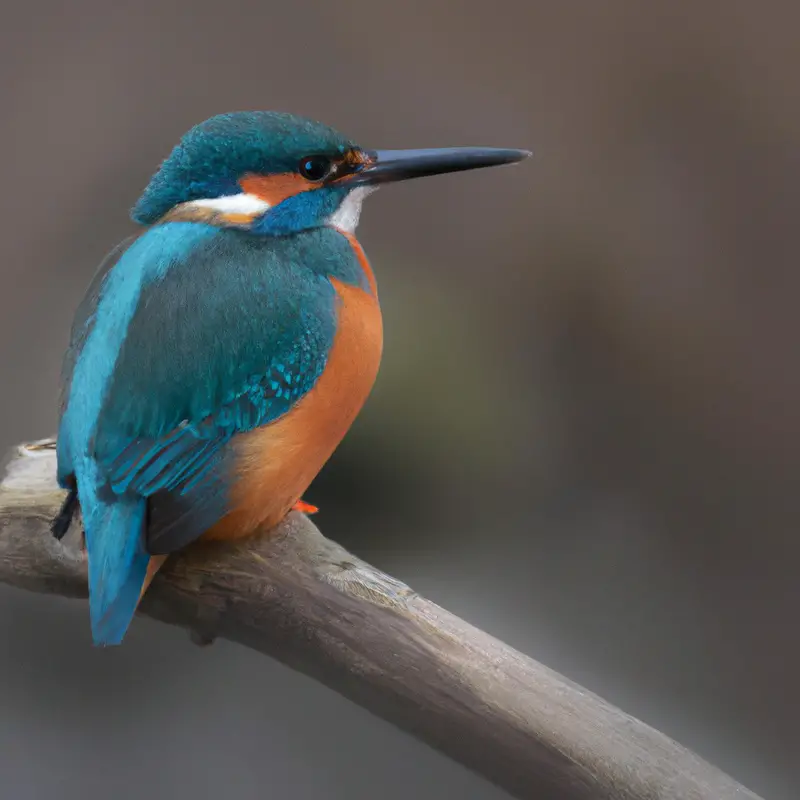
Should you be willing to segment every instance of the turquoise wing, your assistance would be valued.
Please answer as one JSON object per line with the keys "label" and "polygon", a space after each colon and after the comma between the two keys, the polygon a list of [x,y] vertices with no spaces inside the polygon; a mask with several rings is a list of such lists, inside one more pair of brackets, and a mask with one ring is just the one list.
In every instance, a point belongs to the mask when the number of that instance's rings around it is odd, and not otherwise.
{"label": "turquoise wing", "polygon": [[337,295],[322,271],[308,268],[328,251],[317,235],[269,239],[232,231],[220,231],[185,262],[172,267],[158,281],[144,287],[122,344],[92,441],[92,452],[104,477],[106,495],[152,497],[148,527],[150,552],[167,552],[185,545],[209,528],[228,511],[230,438],[280,418],[312,388],[324,369],[336,328]]}
{"label": "turquoise wing", "polygon": [[335,335],[338,298],[326,275],[340,271],[347,259],[356,260],[345,238],[332,231],[317,230],[291,237],[264,237],[192,223],[169,223],[152,228],[113,254],[99,273],[76,320],[64,370],[64,397],[59,431],[58,472],[61,485],[77,488],[85,524],[89,556],[93,627],[97,640],[111,642],[121,637],[131,617],[149,554],[170,552],[200,536],[229,510],[230,440],[238,434],[268,423],[283,415],[312,387],[323,370]]}

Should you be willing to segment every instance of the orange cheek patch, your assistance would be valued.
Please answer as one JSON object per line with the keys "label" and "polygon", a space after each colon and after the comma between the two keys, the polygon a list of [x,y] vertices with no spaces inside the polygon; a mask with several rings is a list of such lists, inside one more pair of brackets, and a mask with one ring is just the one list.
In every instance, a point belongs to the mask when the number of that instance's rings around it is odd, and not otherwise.
{"label": "orange cheek patch", "polygon": [[255,195],[264,200],[273,206],[278,204],[290,197],[307,190],[317,188],[318,184],[313,183],[296,173],[282,173],[284,174],[268,175],[248,174],[240,179],[239,184],[244,192]]}
{"label": "orange cheek patch", "polygon": [[239,225],[246,226],[254,222],[254,216],[245,214],[233,213],[222,214],[221,217],[224,222],[231,225]]}

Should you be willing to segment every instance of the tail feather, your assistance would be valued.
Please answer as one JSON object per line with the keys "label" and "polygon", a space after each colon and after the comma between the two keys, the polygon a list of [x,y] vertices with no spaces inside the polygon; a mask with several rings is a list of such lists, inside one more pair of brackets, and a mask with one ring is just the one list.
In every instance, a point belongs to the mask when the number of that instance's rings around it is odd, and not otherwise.
{"label": "tail feather", "polygon": [[110,502],[98,501],[91,510],[91,514],[84,514],[89,573],[89,596],[91,625],[94,642],[98,645],[117,645],[121,642],[134,616],[147,576],[150,557],[145,548],[146,500],[139,498],[133,500],[121,499]]}

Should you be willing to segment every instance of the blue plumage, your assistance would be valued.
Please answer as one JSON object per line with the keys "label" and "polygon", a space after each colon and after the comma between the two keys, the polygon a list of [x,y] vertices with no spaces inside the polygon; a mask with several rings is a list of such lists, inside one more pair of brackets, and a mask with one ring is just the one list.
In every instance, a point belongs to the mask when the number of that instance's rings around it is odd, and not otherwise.
{"label": "blue plumage", "polygon": [[256,221],[252,228],[255,233],[270,235],[287,235],[308,227],[317,220],[325,219],[335,212],[348,192],[347,188],[331,188],[320,191],[304,192],[288,198],[263,217]]}
{"label": "blue plumage", "polygon": [[129,610],[131,593],[138,595],[148,562],[143,539],[145,504],[143,500],[132,499],[120,504],[103,500],[99,495],[106,479],[98,463],[91,458],[90,447],[100,418],[118,354],[130,322],[135,313],[143,286],[158,280],[175,262],[185,258],[199,242],[210,237],[216,231],[200,226],[186,226],[177,237],[166,226],[154,229],[131,245],[104,280],[94,313],[79,330],[85,338],[71,375],[70,390],[59,433],[59,475],[74,475],[78,483],[90,562],[90,609],[94,637],[100,642],[112,644],[120,617],[132,615],[135,605]]}
{"label": "blue plumage", "polygon": [[[110,502],[99,500],[89,504],[88,516],[84,492],[84,522],[86,533],[86,547],[89,554],[90,615],[93,638],[98,644],[111,645],[120,643],[135,612],[150,558],[145,546],[145,529],[147,510],[146,500],[140,497],[116,499]],[[83,472],[83,479],[87,479],[87,473]]]}
{"label": "blue plumage", "polygon": [[59,478],[65,487],[76,479],[84,520],[89,558],[91,618],[95,640],[110,645],[126,630],[135,609],[150,553],[170,551],[198,537],[227,511],[232,437],[281,417],[310,389],[323,371],[336,329],[336,294],[327,276],[333,274],[350,283],[365,281],[347,239],[331,229],[318,229],[290,237],[266,237],[190,222],[169,222],[151,228],[110,260],[110,270],[96,279],[99,289],[85,304],[86,319],[77,320],[67,361],[67,394],[59,432]]}
{"label": "blue plumage", "polygon": [[238,179],[247,174],[287,173],[296,171],[298,160],[313,153],[343,154],[356,146],[352,141],[328,126],[287,113],[267,111],[253,111],[217,115],[195,126],[181,140],[153,178],[131,213],[134,221],[143,224],[153,224],[177,204],[198,199],[239,193]]}
{"label": "blue plumage", "polygon": [[275,460],[263,472],[247,451],[249,473],[259,477],[245,492],[255,504],[273,479],[277,487],[260,520],[274,525],[306,488],[355,418],[375,380],[382,350],[382,323],[371,271],[353,236],[364,194],[386,182],[519,161],[527,152],[474,147],[403,151],[367,151],[328,126],[287,113],[242,112],[214,117],[188,131],[157,171],[131,212],[132,220],[150,228],[119,245],[104,261],[78,310],[64,363],[57,454],[59,483],[70,492],[52,526],[55,537],[64,536],[78,501],[83,515],[88,555],[92,632],[97,644],[118,644],[129,625],[155,555],[169,554],[209,531],[218,536],[224,517],[238,527],[237,513],[249,516],[248,502],[234,501],[232,485],[248,471],[239,469],[241,435],[283,417],[305,398],[331,363],[333,376],[289,424],[276,429],[284,439],[258,438],[262,457]]}

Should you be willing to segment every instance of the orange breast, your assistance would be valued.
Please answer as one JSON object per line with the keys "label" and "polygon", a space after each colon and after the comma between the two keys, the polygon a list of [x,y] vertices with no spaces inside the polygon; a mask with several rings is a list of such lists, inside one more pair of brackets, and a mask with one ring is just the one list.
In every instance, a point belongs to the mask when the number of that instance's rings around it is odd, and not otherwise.
{"label": "orange breast", "polygon": [[257,528],[269,528],[279,523],[305,491],[343,438],[363,405],[375,381],[381,357],[383,340],[382,319],[377,298],[374,294],[331,279],[339,298],[337,330],[325,370],[315,385],[292,410],[273,423],[237,437],[233,444],[236,449],[238,474],[232,490],[232,510],[202,537],[206,539],[224,539],[245,537]]}

